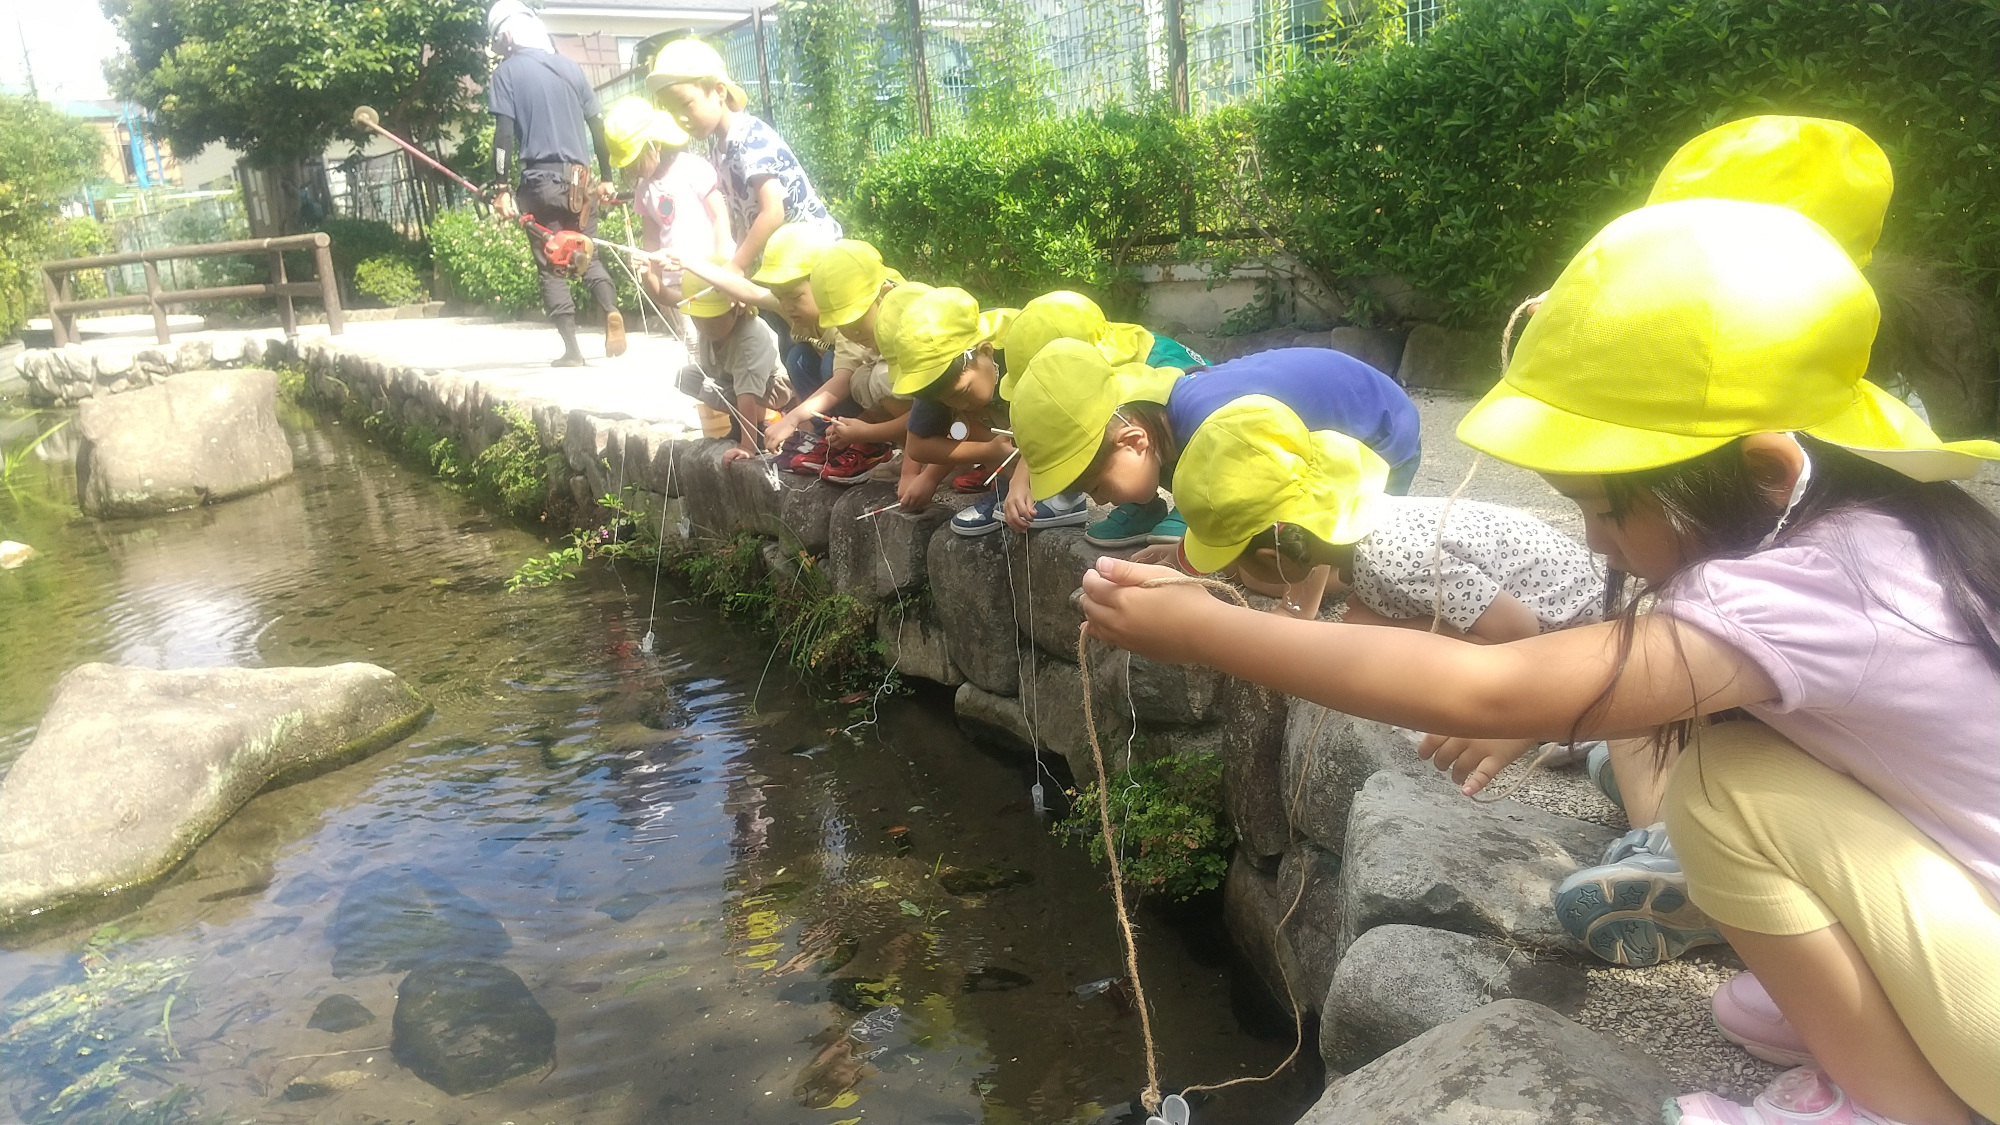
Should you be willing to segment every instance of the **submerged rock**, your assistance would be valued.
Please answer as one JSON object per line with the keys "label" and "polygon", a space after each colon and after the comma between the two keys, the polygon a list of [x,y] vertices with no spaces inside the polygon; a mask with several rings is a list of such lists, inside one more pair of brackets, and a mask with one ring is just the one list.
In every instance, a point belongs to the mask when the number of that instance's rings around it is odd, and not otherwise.
{"label": "submerged rock", "polygon": [[335,994],[325,998],[315,1009],[307,1024],[308,1028],[333,1033],[349,1031],[376,1022],[376,1015],[352,996],[345,994]]}
{"label": "submerged rock", "polygon": [[620,922],[628,921],[659,899],[658,895],[635,891],[619,895],[598,905],[596,910]]}
{"label": "submerged rock", "polygon": [[1328,1086],[1324,1095],[1300,1120],[1300,1125],[1464,1125],[1493,1122],[1533,1122],[1537,1125],[1621,1125],[1658,1120],[1662,1102],[1680,1091],[1653,1061],[1627,1053],[1616,1044],[1539,1005],[1521,1000],[1495,1002],[1432,1030]]}
{"label": "submerged rock", "polygon": [[1009,991],[1032,984],[1032,978],[1016,971],[1000,967],[991,966],[968,972],[962,990],[968,993]]}
{"label": "submerged rock", "polygon": [[419,867],[402,870],[379,868],[360,877],[348,888],[334,914],[329,933],[334,949],[332,966],[335,976],[343,978],[378,972],[408,969],[425,962],[446,959],[475,960],[499,956],[510,947],[510,939],[499,921],[437,873]]}
{"label": "submerged rock", "polygon": [[428,1083],[454,1095],[478,1092],[547,1065],[553,1058],[556,1024],[518,975],[503,966],[487,961],[436,961],[419,966],[400,983],[393,1019],[392,1052],[397,1061]]}
{"label": "submerged rock", "polygon": [[151,387],[114,396],[93,397],[81,403],[78,428],[82,439],[77,462],[79,504],[86,514],[101,517],[143,516],[225,500],[260,489],[293,473],[292,449],[276,417],[277,376],[269,370],[191,371]]}
{"label": "submerged rock", "polygon": [[33,741],[0,784],[0,928],[143,885],[166,875],[254,793],[352,761],[401,739],[427,714],[430,708],[392,673],[371,664],[351,663],[322,668],[155,670],[86,663],[63,676]]}

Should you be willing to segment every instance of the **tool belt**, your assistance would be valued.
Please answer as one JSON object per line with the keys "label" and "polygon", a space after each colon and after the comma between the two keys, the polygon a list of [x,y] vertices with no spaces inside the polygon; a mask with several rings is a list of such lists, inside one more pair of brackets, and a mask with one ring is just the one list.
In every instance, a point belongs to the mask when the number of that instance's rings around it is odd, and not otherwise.
{"label": "tool belt", "polygon": [[592,208],[594,204],[593,179],[589,166],[580,164],[565,164],[562,171],[567,193],[568,209],[577,215],[579,228],[589,229]]}

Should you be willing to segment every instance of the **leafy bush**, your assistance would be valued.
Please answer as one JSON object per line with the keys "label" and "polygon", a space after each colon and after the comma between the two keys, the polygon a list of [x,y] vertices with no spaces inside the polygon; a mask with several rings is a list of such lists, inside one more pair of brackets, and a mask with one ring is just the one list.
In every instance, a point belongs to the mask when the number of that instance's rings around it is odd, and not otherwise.
{"label": "leafy bush", "polygon": [[62,206],[82,185],[97,175],[104,144],[89,123],[64,115],[46,103],[31,98],[0,96],[0,338],[11,337],[42,303],[42,281],[34,265],[44,260],[75,256],[77,237],[90,232],[61,219]]}
{"label": "leafy bush", "polygon": [[1238,108],[1191,118],[1108,109],[1098,113],[1010,126],[972,127],[965,132],[909,142],[866,169],[846,210],[852,226],[906,274],[936,283],[963,285],[991,304],[1016,304],[1052,288],[1071,287],[1093,294],[1115,315],[1133,315],[1137,302],[1128,267],[1138,262],[1173,257],[1183,239],[1245,226],[1240,174],[1249,143],[1249,118]]}
{"label": "leafy bush", "polygon": [[1283,82],[1257,116],[1256,133],[1271,187],[1297,203],[1296,249],[1320,272],[1352,283],[1373,276],[1397,276],[1441,302],[1451,321],[1498,320],[1519,299],[1546,285],[1597,227],[1644,200],[1654,176],[1679,144],[1715,124],[1757,113],[1808,114],[1850,120],[1883,145],[1899,183],[1883,239],[1883,248],[1949,263],[1988,295],[2000,290],[2000,179],[1991,174],[2000,146],[1994,123],[2000,87],[1991,61],[2000,53],[2000,6],[1967,3],[1889,4],[1828,0],[1463,0],[1429,38],[1298,73]]}
{"label": "leafy bush", "polygon": [[513,311],[535,306],[539,300],[534,258],[517,224],[504,224],[487,214],[468,207],[444,212],[431,223],[429,237],[435,262],[460,300]]}
{"label": "leafy bush", "polygon": [[428,299],[428,294],[414,264],[402,255],[389,254],[365,259],[355,268],[354,283],[356,290],[391,307],[420,303]]}
{"label": "leafy bush", "polygon": [[[1110,778],[1112,829],[1119,844],[1121,869],[1127,883],[1138,891],[1159,893],[1181,901],[1222,886],[1235,836],[1223,804],[1222,759],[1215,755],[1185,754],[1137,765]],[[1072,808],[1055,830],[1071,841],[1085,844],[1094,863],[1105,863],[1097,789],[1094,783],[1073,794]]]}
{"label": "leafy bush", "polygon": [[337,275],[354,284],[358,267],[368,260],[385,257],[398,257],[410,262],[414,269],[421,270],[430,264],[430,248],[426,243],[408,238],[393,226],[383,221],[341,217],[331,217],[319,223],[315,229],[329,235],[331,253]]}

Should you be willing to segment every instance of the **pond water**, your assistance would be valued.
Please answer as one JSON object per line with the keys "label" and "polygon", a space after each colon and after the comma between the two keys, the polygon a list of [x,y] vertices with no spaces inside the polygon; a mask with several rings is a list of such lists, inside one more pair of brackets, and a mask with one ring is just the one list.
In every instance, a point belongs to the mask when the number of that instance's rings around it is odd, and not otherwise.
{"label": "pond water", "polygon": [[[503,579],[544,544],[332,426],[289,417],[299,474],[268,492],[220,506],[141,521],[102,524],[76,516],[65,430],[21,463],[0,495],[0,536],[31,542],[41,557],[0,578],[0,772],[27,746],[59,674],[85,660],[163,667],[373,662],[395,670],[436,704],[435,716],[411,739],[349,767],[254,798],[138,909],[0,950],[0,1117],[24,1120],[554,1122],[1085,1122],[1130,1100],[1145,1079],[1138,1022],[1117,989],[1091,990],[1122,965],[1103,878],[1029,806],[1029,766],[968,745],[938,695],[889,699],[873,725],[805,693],[751,636],[665,585],[658,594],[656,654],[640,650],[655,589],[651,572],[595,565],[577,582],[509,595]],[[1289,1026],[1253,1036],[1239,1020],[1213,927],[1142,913],[1142,963],[1170,1085],[1265,1073],[1291,1050]],[[522,1074],[458,1096],[420,1078],[390,1051],[399,989],[447,1030],[521,1048]],[[1292,1121],[1318,1091],[1315,1072],[1228,1091],[1196,1112],[1205,1123]],[[470,1011],[429,990],[441,957],[460,981],[500,981]],[[0,447],[15,451],[57,415],[0,417]]]}

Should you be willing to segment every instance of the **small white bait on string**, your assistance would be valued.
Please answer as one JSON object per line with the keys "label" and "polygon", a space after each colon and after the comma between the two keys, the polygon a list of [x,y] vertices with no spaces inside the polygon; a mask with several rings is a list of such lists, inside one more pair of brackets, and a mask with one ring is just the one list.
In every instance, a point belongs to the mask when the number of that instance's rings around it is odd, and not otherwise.
{"label": "small white bait on string", "polygon": [[1170,1094],[1163,1099],[1158,1113],[1148,1117],[1146,1125],[1189,1125],[1191,1118],[1191,1110],[1187,1101],[1180,1094]]}
{"label": "small white bait on string", "polygon": [[1038,814],[1047,812],[1047,806],[1045,800],[1045,790],[1041,781],[1037,780],[1030,788],[1030,794],[1033,811]]}
{"label": "small white bait on string", "polygon": [[656,633],[650,628],[643,636],[640,643],[640,650],[643,655],[653,655],[656,647]]}

